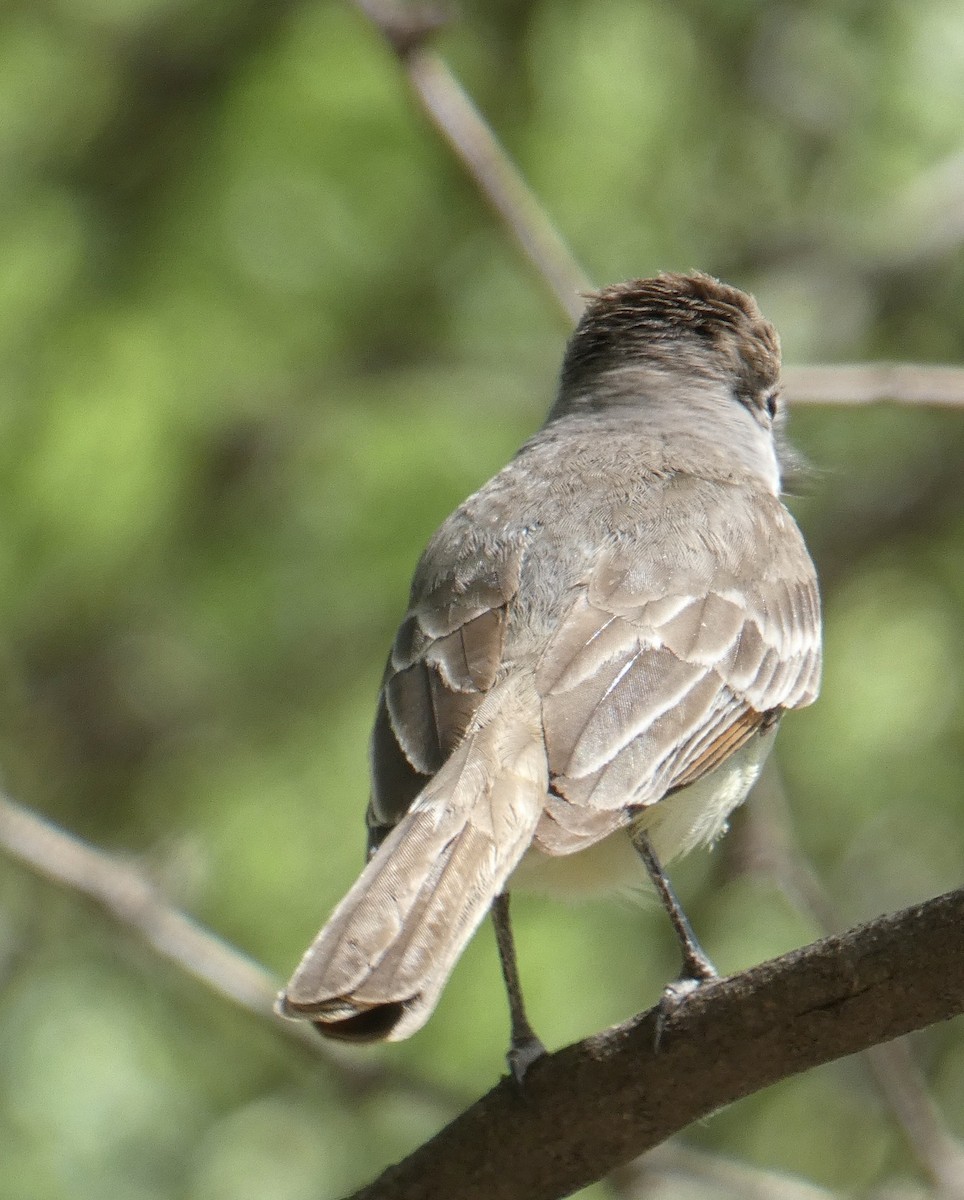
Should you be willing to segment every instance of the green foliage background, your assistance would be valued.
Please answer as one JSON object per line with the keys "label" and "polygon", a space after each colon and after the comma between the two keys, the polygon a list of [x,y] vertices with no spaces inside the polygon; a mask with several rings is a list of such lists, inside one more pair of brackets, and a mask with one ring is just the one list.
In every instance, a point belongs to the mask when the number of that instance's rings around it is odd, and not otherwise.
{"label": "green foliage background", "polygon": [[[138,859],[176,902],[284,976],[362,861],[367,734],[381,667],[420,547],[441,517],[496,469],[543,417],[567,330],[542,287],[411,102],[393,57],[347,1],[21,0],[0,9],[0,762],[7,791],[101,846]],[[697,265],[753,290],[782,333],[788,362],[886,358],[960,362],[964,345],[964,270],[960,231],[964,8],[960,0],[730,0],[469,0],[438,43],[598,282]],[[0,1197],[118,1200],[326,1200],[361,1182],[439,1127],[447,1113],[402,1089],[349,1095],[321,1062],[180,974],[90,906],[0,859]],[[816,470],[795,508],[822,572],[827,616],[827,674],[820,704],[784,723],[779,756],[802,840],[848,924],[960,884],[964,859],[963,642],[964,412],[886,408],[798,409],[791,433]],[[859,1062],[849,1061],[773,1088],[688,1133],[691,1144],[857,1194],[897,1179],[914,1196],[926,1186]],[[521,897],[516,906],[523,974],[537,1028],[553,1047],[652,1004],[677,964],[663,919],[651,908],[610,901],[577,909]],[[765,875],[741,870],[741,822],[724,845],[679,866],[677,883],[718,966],[732,971],[817,936]],[[408,1044],[362,1052],[476,1095],[500,1074],[507,1020],[491,934],[480,932],[429,1026]],[[959,1023],[919,1038],[914,1046],[949,1125],[964,1136],[964,1040]]]}

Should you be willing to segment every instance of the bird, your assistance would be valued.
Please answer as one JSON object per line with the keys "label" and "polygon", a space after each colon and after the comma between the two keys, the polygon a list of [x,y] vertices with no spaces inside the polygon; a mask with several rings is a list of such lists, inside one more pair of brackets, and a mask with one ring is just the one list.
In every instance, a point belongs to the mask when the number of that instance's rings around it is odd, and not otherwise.
{"label": "bird", "polygon": [[432,536],[415,570],[408,607],[392,645],[379,696],[371,741],[367,865],[306,952],[276,1004],[282,1016],[311,1021],[324,1036],[355,1042],[404,1039],[425,1025],[465,945],[491,910],[511,1012],[509,1066],[519,1080],[544,1050],[525,1012],[509,915],[509,891],[527,885],[563,893],[618,888],[648,872],[672,921],[682,952],[681,985],[695,986],[716,975],[669,884],[664,864],[718,838],[756,780],[784,713],[816,699],[821,673],[821,612],[816,571],[799,529],[781,499],[780,339],[752,296],[701,271],[619,282],[592,293],[565,350],[557,394],[543,425],[502,469],[452,513]]}

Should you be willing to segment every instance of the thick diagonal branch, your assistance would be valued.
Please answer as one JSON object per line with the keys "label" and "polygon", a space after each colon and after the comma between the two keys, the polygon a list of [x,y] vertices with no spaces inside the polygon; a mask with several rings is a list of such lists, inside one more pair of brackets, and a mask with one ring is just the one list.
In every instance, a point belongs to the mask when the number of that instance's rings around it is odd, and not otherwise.
{"label": "thick diagonal branch", "polygon": [[353,1196],[352,1200],[427,1200],[445,1195],[467,1200],[556,1200],[599,1178],[719,1108],[785,1078],[964,1012],[964,888],[822,941],[701,989],[680,1009],[654,1052],[655,1011],[544,1058],[529,1072],[523,1097],[509,1080],[503,1082],[412,1155]]}

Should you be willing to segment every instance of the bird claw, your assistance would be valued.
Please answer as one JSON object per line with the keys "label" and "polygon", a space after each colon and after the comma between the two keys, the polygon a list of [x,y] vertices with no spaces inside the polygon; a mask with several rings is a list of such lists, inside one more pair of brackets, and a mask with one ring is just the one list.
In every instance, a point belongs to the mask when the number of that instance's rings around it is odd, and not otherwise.
{"label": "bird claw", "polygon": [[698,975],[687,975],[668,983],[664,989],[657,1007],[656,1024],[654,1036],[654,1053],[658,1053],[664,1035],[676,1014],[689,998],[707,984],[720,977],[711,966],[708,971],[702,969]]}
{"label": "bird claw", "polygon": [[506,1055],[506,1059],[511,1076],[520,1091],[524,1090],[524,1081],[527,1074],[532,1065],[547,1053],[546,1048],[538,1037],[533,1034],[512,1043]]}

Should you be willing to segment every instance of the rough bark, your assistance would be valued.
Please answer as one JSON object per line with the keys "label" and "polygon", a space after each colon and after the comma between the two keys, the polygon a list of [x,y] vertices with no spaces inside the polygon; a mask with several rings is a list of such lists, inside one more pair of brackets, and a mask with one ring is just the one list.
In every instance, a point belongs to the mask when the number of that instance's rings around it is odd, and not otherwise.
{"label": "rough bark", "polygon": [[964,1012],[964,888],[820,941],[732,977],[709,983],[675,1009],[656,1047],[657,1010],[651,1010],[622,1025],[547,1056],[531,1069],[522,1096],[507,1078],[423,1146],[349,1200],[555,1200],[591,1183],[715,1110],[778,1081]]}

